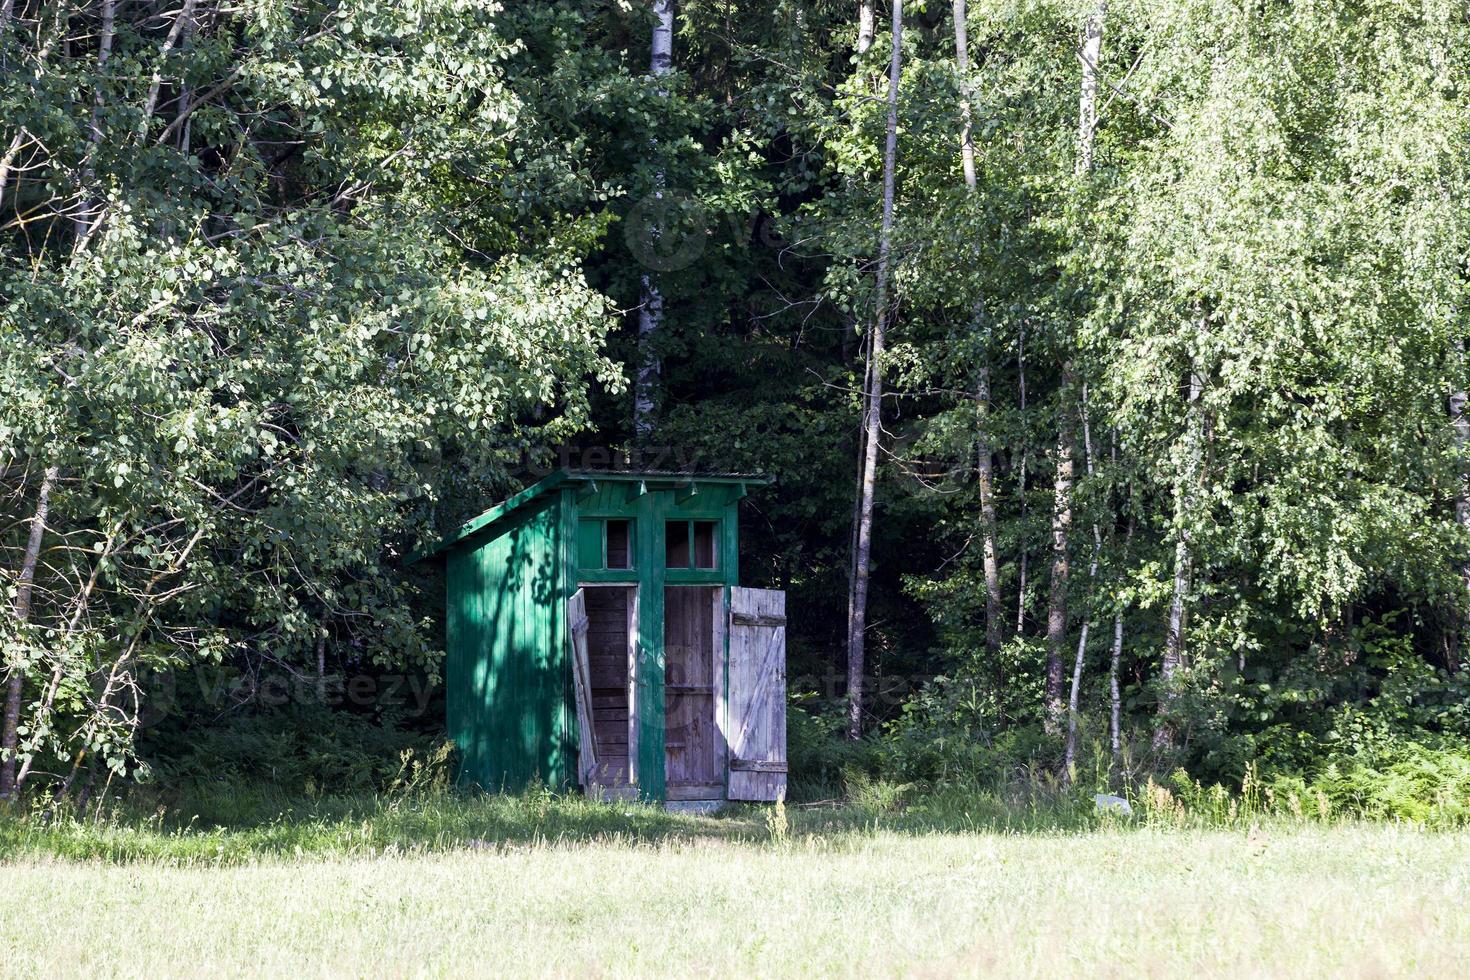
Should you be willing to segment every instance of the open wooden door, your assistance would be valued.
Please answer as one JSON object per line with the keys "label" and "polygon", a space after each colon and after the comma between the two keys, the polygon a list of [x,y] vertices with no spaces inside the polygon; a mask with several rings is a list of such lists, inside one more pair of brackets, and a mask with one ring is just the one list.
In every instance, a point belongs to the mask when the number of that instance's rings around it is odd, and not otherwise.
{"label": "open wooden door", "polygon": [[582,786],[588,786],[597,770],[597,760],[591,680],[588,650],[588,634],[589,620],[587,615],[585,592],[579,588],[568,600],[568,623],[572,646],[572,657],[579,739],[578,777]]}
{"label": "open wooden door", "polygon": [[773,801],[784,797],[787,781],[786,706],[785,594],[781,591],[731,587],[728,639],[728,702],[727,733],[730,766],[728,796],[729,800]]}

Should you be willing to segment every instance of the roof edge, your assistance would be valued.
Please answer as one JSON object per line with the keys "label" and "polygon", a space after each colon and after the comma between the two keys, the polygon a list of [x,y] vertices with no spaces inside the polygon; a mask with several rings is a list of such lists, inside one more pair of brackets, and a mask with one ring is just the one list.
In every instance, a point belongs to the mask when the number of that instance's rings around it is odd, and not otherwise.
{"label": "roof edge", "polygon": [[774,483],[773,476],[753,474],[684,472],[649,470],[619,470],[603,471],[572,469],[559,469],[484,511],[441,538],[437,544],[411,553],[405,563],[411,565],[439,554],[490,526],[536,498],[566,483],[578,483],[592,481],[678,483],[699,482],[732,485],[746,484],[767,485]]}

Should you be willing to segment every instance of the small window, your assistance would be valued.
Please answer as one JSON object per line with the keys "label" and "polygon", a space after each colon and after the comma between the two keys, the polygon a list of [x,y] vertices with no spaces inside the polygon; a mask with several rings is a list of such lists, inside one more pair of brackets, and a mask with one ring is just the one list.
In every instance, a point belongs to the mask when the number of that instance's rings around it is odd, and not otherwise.
{"label": "small window", "polygon": [[713,569],[717,567],[717,545],[716,540],[718,521],[694,521],[693,526],[693,539],[694,567],[700,569]]}
{"label": "small window", "polygon": [[606,521],[606,536],[605,547],[606,569],[631,569],[630,556],[630,521],[622,519]]}
{"label": "small window", "polygon": [[666,523],[666,568],[690,568],[690,534],[689,521],[671,521]]}

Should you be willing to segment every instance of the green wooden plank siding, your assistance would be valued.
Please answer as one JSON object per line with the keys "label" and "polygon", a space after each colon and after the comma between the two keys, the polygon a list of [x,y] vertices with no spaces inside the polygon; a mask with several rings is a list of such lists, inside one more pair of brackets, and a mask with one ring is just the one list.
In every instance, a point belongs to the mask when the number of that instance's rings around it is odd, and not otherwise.
{"label": "green wooden plank siding", "polygon": [[662,559],[664,544],[660,502],[667,494],[647,493],[637,498],[638,512],[634,525],[637,559],[635,565],[639,576],[638,647],[634,698],[638,730],[637,760],[634,766],[640,797],[647,800],[661,800],[665,797],[666,777],[665,767],[664,640],[664,568]]}
{"label": "green wooden plank siding", "polygon": [[447,717],[449,734],[462,751],[461,781],[493,790],[520,790],[537,778],[560,789],[575,781],[575,723],[568,715],[570,665],[566,655],[565,610],[568,553],[561,494],[555,494],[495,535],[449,552],[447,572]]}
{"label": "green wooden plank siding", "polygon": [[578,529],[577,534],[577,564],[584,568],[599,569],[604,568],[604,539],[603,522],[598,520],[582,519],[577,522]]}

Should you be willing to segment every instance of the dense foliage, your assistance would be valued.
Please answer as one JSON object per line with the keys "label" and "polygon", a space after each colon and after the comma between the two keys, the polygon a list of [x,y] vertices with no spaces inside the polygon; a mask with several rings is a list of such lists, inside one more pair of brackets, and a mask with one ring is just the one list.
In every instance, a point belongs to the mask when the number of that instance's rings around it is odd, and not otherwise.
{"label": "dense foliage", "polygon": [[[1470,720],[1470,421],[1464,418],[1470,238],[1470,13],[1452,0],[909,3],[903,36],[891,287],[875,308],[888,38],[859,39],[859,0],[692,0],[676,4],[672,73],[649,72],[653,5],[625,0],[349,2],[17,0],[0,13],[0,570],[13,611],[0,634],[16,718],[12,772],[68,790],[147,770],[135,735],[151,730],[160,776],[198,778],[186,743],[337,725],[350,741],[360,718],[404,720],[377,695],[346,699],[346,722],[299,709],[257,727],[266,677],[321,693],[332,675],[432,681],[439,653],[432,578],[403,570],[402,555],[557,457],[594,466],[631,451],[646,463],[773,473],[743,520],[746,580],[783,587],[803,614],[792,642],[793,758],[816,786],[868,768],[901,780],[968,780],[1024,766],[1070,778],[1098,745],[1100,783],[1181,766],[1206,783],[1294,778],[1302,799],[1407,799],[1375,810],[1408,814],[1447,791],[1463,799]],[[864,720],[868,744],[838,747],[861,404],[875,317],[887,324]],[[658,366],[653,437],[635,440],[630,382],[649,359]],[[192,685],[150,729],[158,677],[208,666],[225,680]],[[976,153],[974,190],[965,185],[960,148],[967,124]],[[964,16],[970,62],[956,68],[954,11]],[[333,778],[329,762],[293,769],[292,782]],[[354,763],[353,789],[381,779]],[[655,294],[659,329],[639,332]]]}

